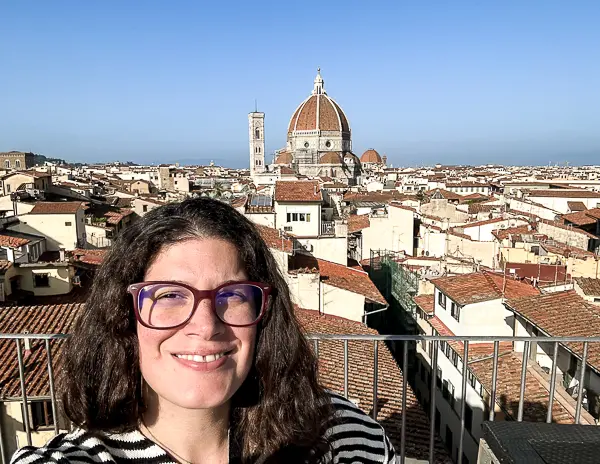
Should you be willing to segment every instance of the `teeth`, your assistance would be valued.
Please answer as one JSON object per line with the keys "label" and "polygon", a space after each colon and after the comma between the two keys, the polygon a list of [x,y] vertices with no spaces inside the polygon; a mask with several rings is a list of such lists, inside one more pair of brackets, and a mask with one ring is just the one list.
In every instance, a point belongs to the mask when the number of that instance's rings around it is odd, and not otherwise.
{"label": "teeth", "polygon": [[217,354],[204,356],[196,355],[176,354],[175,356],[181,359],[200,363],[204,363],[213,362],[219,359],[225,355],[225,353],[219,353]]}

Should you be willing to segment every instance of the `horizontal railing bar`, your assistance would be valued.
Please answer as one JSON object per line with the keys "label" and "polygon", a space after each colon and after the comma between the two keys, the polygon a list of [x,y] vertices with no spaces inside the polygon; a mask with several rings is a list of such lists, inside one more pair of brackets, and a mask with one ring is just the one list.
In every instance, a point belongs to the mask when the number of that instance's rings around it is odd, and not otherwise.
{"label": "horizontal railing bar", "polygon": [[66,339],[70,337],[70,334],[14,334],[10,334],[0,333],[0,339]]}
{"label": "horizontal railing bar", "polygon": [[382,335],[328,334],[306,334],[308,339],[356,340],[371,341],[377,340],[382,341],[467,341],[471,342],[475,341],[487,341],[492,342],[497,341],[501,342],[504,341],[509,342],[520,341],[524,342],[528,341],[533,342],[561,342],[570,343],[577,342],[581,343],[585,342],[596,343],[600,343],[600,336],[592,337],[583,337],[579,336],[569,337],[547,337],[539,336],[535,337],[519,336],[440,336],[418,335]]}

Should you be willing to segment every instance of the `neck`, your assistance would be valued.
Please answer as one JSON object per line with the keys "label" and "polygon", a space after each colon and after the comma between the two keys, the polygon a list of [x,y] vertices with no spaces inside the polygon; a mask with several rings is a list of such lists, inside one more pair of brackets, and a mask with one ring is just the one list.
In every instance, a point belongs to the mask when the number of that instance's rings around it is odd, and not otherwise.
{"label": "neck", "polygon": [[229,403],[216,408],[210,409],[186,409],[159,399],[151,392],[147,402],[148,408],[143,417],[142,433],[149,432],[149,438],[179,459],[193,463],[204,462],[227,463],[229,454],[229,440],[228,436],[229,422]]}

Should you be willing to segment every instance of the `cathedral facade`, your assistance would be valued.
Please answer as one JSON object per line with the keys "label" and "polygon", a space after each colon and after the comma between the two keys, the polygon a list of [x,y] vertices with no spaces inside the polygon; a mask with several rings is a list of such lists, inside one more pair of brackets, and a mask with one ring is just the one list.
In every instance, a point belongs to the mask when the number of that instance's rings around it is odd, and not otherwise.
{"label": "cathedral facade", "polygon": [[[329,96],[325,90],[324,82],[319,70],[315,79],[312,93],[297,107],[292,116],[288,126],[286,147],[277,152],[274,162],[275,167],[287,166],[293,169],[296,173],[310,177],[330,177],[349,185],[356,185],[360,183],[361,170],[361,163],[357,156],[352,153],[351,129],[348,119],[338,103]],[[257,160],[253,156],[257,149],[251,134],[251,167],[256,165]],[[250,118],[250,133],[256,135],[256,128]]]}

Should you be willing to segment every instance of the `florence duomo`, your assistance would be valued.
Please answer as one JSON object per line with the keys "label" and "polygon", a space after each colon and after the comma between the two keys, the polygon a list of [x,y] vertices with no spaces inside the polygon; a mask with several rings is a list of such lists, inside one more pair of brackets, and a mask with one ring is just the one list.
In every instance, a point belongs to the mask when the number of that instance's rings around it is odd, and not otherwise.
{"label": "florence duomo", "polygon": [[[286,147],[277,151],[272,168],[289,167],[297,174],[309,177],[330,177],[350,186],[359,185],[365,170],[374,170],[382,168],[385,163],[375,150],[369,148],[360,160],[352,151],[352,140],[349,120],[339,104],[326,93],[324,80],[319,67],[311,94],[298,105],[291,118],[288,126]],[[255,111],[249,114],[250,163],[252,176],[265,171],[264,135],[264,113]]]}

